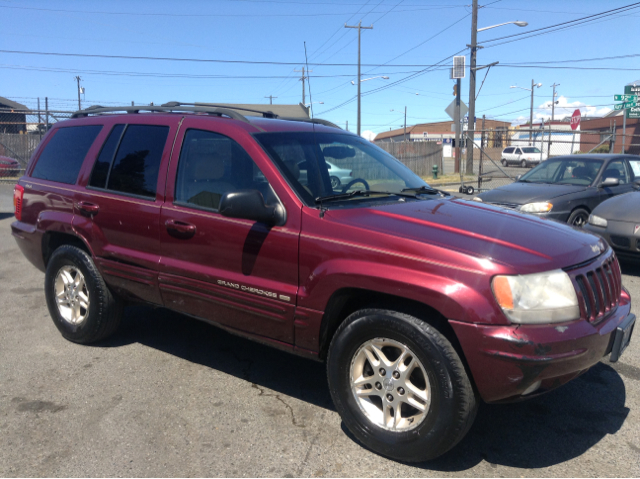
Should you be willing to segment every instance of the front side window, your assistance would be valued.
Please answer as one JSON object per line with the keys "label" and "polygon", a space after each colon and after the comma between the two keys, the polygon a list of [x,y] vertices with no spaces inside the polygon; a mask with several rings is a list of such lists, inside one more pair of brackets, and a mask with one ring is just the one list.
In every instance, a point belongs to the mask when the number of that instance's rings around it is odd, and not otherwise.
{"label": "front side window", "polygon": [[102,128],[101,124],[84,126],[67,127],[59,128],[51,139],[46,145],[33,170],[32,177],[57,182],[69,184],[75,184],[81,167],[90,148]]}
{"label": "front side window", "polygon": [[267,180],[247,152],[235,141],[225,136],[208,131],[191,129],[186,132],[180,155],[176,182],[175,203],[213,210],[217,210],[222,196],[228,192],[246,189],[256,189],[262,193],[266,205],[271,205],[278,201],[276,196]]}
{"label": "front side window", "polygon": [[612,178],[619,179],[620,184],[625,184],[629,182],[627,172],[623,160],[616,160],[608,164],[602,175],[602,179]]}
{"label": "front side window", "polygon": [[403,164],[383,150],[368,141],[353,135],[340,133],[286,132],[277,133],[259,133],[254,136],[279,168],[298,195],[308,205],[315,205],[316,198],[339,195],[357,190],[379,192],[401,193],[403,189],[429,186]]}
{"label": "front side window", "polygon": [[576,159],[564,158],[566,159],[548,160],[542,163],[523,175],[519,181],[533,183],[557,183],[588,186],[593,183],[603,165],[603,161],[592,159]]}

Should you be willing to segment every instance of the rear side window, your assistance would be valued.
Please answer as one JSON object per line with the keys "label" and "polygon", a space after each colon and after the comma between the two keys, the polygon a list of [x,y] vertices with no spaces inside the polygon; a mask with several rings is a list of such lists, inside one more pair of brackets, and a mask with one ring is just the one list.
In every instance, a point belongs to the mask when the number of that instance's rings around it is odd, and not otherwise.
{"label": "rear side window", "polygon": [[60,128],[46,145],[33,170],[32,177],[61,183],[72,184],[76,183],[79,171],[91,146],[102,128],[102,125],[90,125]]}
{"label": "rear side window", "polygon": [[116,125],[111,132],[94,166],[89,184],[91,186],[143,197],[155,198],[158,174],[163,151],[165,146],[169,130],[169,126],[143,125]]}
{"label": "rear side window", "polygon": [[125,125],[121,124],[114,126],[102,149],[94,166],[89,184],[91,186],[101,188],[105,188],[109,171],[124,129]]}
{"label": "rear side window", "polygon": [[509,154],[513,153],[514,149],[515,148],[507,148],[502,152],[505,154]]}

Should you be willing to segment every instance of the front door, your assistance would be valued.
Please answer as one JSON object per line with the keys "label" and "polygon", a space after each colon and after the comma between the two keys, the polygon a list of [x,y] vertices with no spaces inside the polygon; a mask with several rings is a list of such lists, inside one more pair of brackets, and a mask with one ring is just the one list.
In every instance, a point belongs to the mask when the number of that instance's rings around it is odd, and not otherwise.
{"label": "front door", "polygon": [[[283,201],[287,214],[286,225],[279,227],[270,227],[253,221],[227,218],[218,213],[220,198],[226,192],[243,189],[259,189],[268,205],[280,201],[269,180],[273,173],[273,164],[266,168],[267,156],[249,135],[224,127],[228,120],[211,121],[216,131],[202,127],[204,122],[186,117],[176,144],[167,181],[166,201],[162,208],[160,226],[161,257],[160,266],[160,290],[166,307],[233,328],[286,343],[293,344],[293,319],[298,283],[298,244],[300,228],[300,209]],[[248,144],[248,152],[239,143]]]}

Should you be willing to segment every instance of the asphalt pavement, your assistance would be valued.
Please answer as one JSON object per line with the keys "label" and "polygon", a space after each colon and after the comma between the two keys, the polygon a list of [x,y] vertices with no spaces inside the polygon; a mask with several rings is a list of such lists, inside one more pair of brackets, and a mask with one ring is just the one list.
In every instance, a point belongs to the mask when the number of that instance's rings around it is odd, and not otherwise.
{"label": "asphalt pavement", "polygon": [[[558,390],[528,401],[507,405],[482,405],[472,429],[461,443],[443,457],[425,464],[404,464],[388,460],[365,449],[348,433],[332,404],[327,385],[324,365],[242,339],[190,318],[159,308],[140,306],[127,308],[121,329],[110,339],[94,346],[79,346],[63,339],[49,317],[43,291],[43,275],[24,259],[10,233],[12,214],[11,185],[0,186],[0,476],[318,476],[405,476],[483,476],[640,477],[640,335],[639,331],[618,363],[600,362],[587,373]],[[623,284],[640,301],[640,267],[624,265]],[[640,317],[637,299],[631,310]]]}

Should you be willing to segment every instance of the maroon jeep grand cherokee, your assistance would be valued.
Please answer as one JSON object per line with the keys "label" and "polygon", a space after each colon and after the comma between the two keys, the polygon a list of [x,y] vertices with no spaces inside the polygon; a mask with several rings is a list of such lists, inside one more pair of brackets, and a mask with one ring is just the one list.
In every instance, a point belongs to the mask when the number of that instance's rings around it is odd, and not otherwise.
{"label": "maroon jeep grand cherokee", "polygon": [[[16,187],[13,234],[24,255],[45,274],[45,293],[51,316],[65,339],[84,344],[101,340],[117,329],[124,302],[145,302],[190,315],[242,335],[300,355],[326,361],[331,394],[344,423],[362,443],[381,454],[404,461],[431,460],[454,446],[470,428],[480,399],[489,402],[517,400],[551,390],[580,375],[607,355],[615,362],[629,342],[635,321],[614,252],[597,237],[561,224],[474,202],[456,199],[431,187],[391,156],[368,141],[325,122],[244,116],[224,108],[190,106],[173,102],[160,107],[89,108],[56,125],[45,136]],[[332,182],[326,161],[353,172],[349,183]]]}

